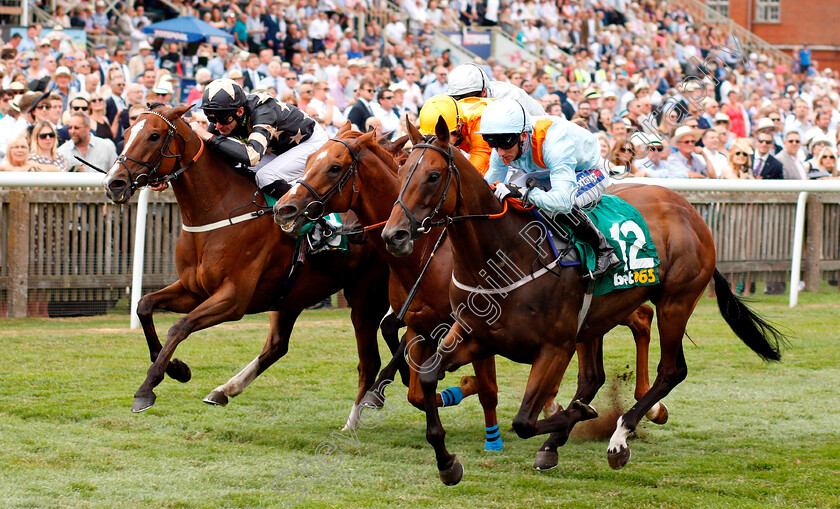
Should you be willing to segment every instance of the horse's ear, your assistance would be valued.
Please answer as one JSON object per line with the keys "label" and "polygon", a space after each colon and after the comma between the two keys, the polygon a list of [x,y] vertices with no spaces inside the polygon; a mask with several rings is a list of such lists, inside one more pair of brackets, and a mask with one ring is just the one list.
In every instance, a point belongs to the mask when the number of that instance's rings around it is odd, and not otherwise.
{"label": "horse's ear", "polygon": [[409,139],[408,135],[405,135],[395,141],[391,141],[384,137],[379,138],[377,142],[380,146],[396,158],[399,155],[408,139]]}
{"label": "horse's ear", "polygon": [[192,109],[193,105],[185,105],[181,104],[170,109],[168,113],[170,120],[174,120],[179,118],[183,116],[186,112]]}
{"label": "horse's ear", "polygon": [[406,123],[407,131],[413,145],[415,145],[422,140],[422,136],[418,129],[411,123],[407,114],[406,116]]}
{"label": "horse's ear", "polygon": [[370,142],[375,139],[377,132],[375,129],[364,134],[357,139],[358,142],[360,146]]}
{"label": "horse's ear", "polygon": [[442,116],[439,116],[438,120],[435,127],[435,133],[438,141],[445,145],[449,143],[450,133],[449,128],[445,120]]}
{"label": "horse's ear", "polygon": [[345,123],[339,130],[337,133],[337,136],[341,135],[346,132],[350,130],[351,130],[352,126],[351,122],[349,120],[345,122]]}

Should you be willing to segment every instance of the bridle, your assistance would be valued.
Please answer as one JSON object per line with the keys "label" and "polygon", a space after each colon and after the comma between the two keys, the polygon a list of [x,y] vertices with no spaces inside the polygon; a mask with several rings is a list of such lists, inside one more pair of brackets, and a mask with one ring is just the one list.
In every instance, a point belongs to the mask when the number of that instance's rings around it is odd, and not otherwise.
{"label": "bridle", "polygon": [[317,192],[314,188],[303,179],[299,179],[297,183],[302,185],[315,199],[306,206],[303,212],[303,216],[312,221],[322,218],[326,209],[326,203],[336,194],[341,192],[345,184],[353,177],[353,192],[356,192],[355,185],[358,174],[358,165],[360,161],[359,154],[353,150],[349,143],[341,139],[333,138],[327,141],[339,142],[347,148],[352,158],[352,162],[339,179],[327,192],[322,195]]}
{"label": "bridle", "polygon": [[[421,221],[416,218],[404,202],[403,196],[424,154],[419,157],[410,171],[405,183],[400,192],[396,204],[400,205],[409,221],[410,240],[415,240],[424,234],[428,233],[435,227],[452,224],[459,221],[471,219],[499,219],[508,212],[508,199],[504,200],[502,211],[498,213],[476,214],[470,214],[458,216],[452,216],[448,215],[438,220],[434,219],[440,211],[447,198],[453,179],[457,182],[456,202],[453,212],[457,210],[459,203],[462,198],[461,189],[461,176],[456,164],[451,144],[447,144],[449,149],[445,150],[428,142],[434,140],[435,136],[430,136],[425,143],[419,143],[413,146],[411,150],[420,149],[424,151],[428,149],[436,151],[442,155],[448,164],[448,178],[440,199],[430,214]],[[522,198],[526,200],[529,189]]]}
{"label": "bridle", "polygon": [[[457,198],[460,198],[461,179],[459,170],[455,164],[451,145],[445,150],[430,143],[420,143],[412,146],[411,151],[418,149],[423,151],[412,167],[395,203],[400,205],[409,221],[409,229],[411,240],[416,240],[419,236],[428,232],[433,228],[450,222],[454,219],[449,217],[435,221],[434,220],[446,200],[454,176],[457,182]],[[420,162],[428,149],[434,150],[442,155],[448,164],[448,175],[446,185],[437,204],[429,215],[419,222],[404,202],[403,197],[410,181],[418,167]]]}
{"label": "bridle", "polygon": [[199,138],[201,145],[192,161],[172,172],[162,176],[156,177],[157,172],[165,159],[174,159],[180,161],[183,155],[183,151],[178,154],[171,154],[171,143],[176,135],[183,141],[183,150],[186,150],[187,144],[196,134],[192,130],[190,137],[186,138],[178,131],[173,122],[158,112],[151,110],[146,110],[139,115],[151,114],[161,118],[168,126],[168,130],[158,153],[151,162],[146,162],[120,154],[115,162],[123,166],[130,175],[130,171],[126,161],[139,165],[147,169],[145,173],[138,174],[131,183],[131,191],[150,185],[157,185],[175,179],[194,165],[202,154],[205,143]]}

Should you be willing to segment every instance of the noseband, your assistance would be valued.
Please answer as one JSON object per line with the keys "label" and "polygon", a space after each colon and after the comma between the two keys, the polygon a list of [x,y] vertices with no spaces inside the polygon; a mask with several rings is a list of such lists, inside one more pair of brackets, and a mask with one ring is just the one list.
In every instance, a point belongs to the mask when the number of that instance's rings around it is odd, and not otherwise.
{"label": "noseband", "polygon": [[130,176],[131,174],[126,161],[139,165],[147,169],[147,171],[136,176],[131,184],[132,192],[138,188],[146,186],[164,183],[176,178],[188,169],[196,162],[203,151],[203,142],[198,152],[191,162],[166,175],[155,177],[164,159],[181,159],[184,153],[176,154],[171,153],[171,143],[176,135],[184,142],[184,150],[195,134],[193,130],[189,139],[185,139],[177,130],[174,123],[156,111],[148,110],[141,113],[154,115],[162,119],[168,126],[168,130],[158,153],[152,162],[145,162],[122,154],[117,157],[116,162],[124,167]]}
{"label": "noseband", "polygon": [[340,139],[333,138],[327,141],[339,142],[348,149],[352,158],[351,164],[344,172],[338,181],[325,194],[321,195],[310,185],[303,179],[296,181],[309,191],[315,199],[306,206],[303,212],[304,217],[311,221],[317,220],[323,216],[326,209],[326,203],[336,194],[341,192],[345,184],[353,177],[353,191],[356,192],[355,188],[355,184],[358,173],[358,165],[360,161],[359,154],[355,152],[347,142]]}
{"label": "noseband", "polygon": [[[423,151],[410,171],[408,176],[395,204],[399,204],[402,208],[409,221],[409,229],[412,240],[416,240],[421,235],[427,233],[434,227],[443,225],[447,223],[448,219],[434,220],[446,200],[453,176],[457,179],[458,193],[459,196],[461,183],[460,174],[455,164],[451,145],[448,145],[448,151],[429,143],[421,143],[413,146],[411,150],[422,149]],[[404,202],[403,197],[408,185],[425,153],[427,149],[435,150],[442,155],[448,164],[448,176],[446,185],[439,201],[431,213],[421,221],[419,222]]]}

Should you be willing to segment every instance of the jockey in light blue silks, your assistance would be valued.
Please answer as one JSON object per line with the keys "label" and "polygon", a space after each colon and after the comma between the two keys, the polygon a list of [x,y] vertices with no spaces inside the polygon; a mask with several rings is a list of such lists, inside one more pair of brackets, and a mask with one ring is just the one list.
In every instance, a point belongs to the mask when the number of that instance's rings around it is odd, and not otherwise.
{"label": "jockey in light blue silks", "polygon": [[600,147],[598,140],[592,133],[563,118],[552,116],[538,118],[535,123],[520,103],[512,99],[501,99],[488,105],[484,110],[480,124],[480,133],[494,150],[484,179],[489,183],[500,182],[495,191],[496,196],[501,200],[508,196],[522,198],[520,188],[529,177],[544,189],[534,188],[527,195],[526,200],[569,227],[578,239],[591,245],[596,253],[595,269],[582,275],[584,281],[594,280],[620,264],[607,240],[581,208],[598,202],[609,181],[608,174],[599,167]]}

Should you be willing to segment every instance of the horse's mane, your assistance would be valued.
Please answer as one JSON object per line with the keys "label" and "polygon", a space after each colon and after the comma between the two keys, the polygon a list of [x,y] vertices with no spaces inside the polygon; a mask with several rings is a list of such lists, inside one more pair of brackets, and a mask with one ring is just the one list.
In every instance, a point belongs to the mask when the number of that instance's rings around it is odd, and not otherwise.
{"label": "horse's mane", "polygon": [[[386,163],[386,167],[395,175],[397,175],[398,163],[394,155],[381,146],[378,142],[385,138],[376,138],[363,145],[370,150],[381,160]],[[339,139],[348,140],[356,140],[365,134],[354,130],[349,130],[339,135]]]}

